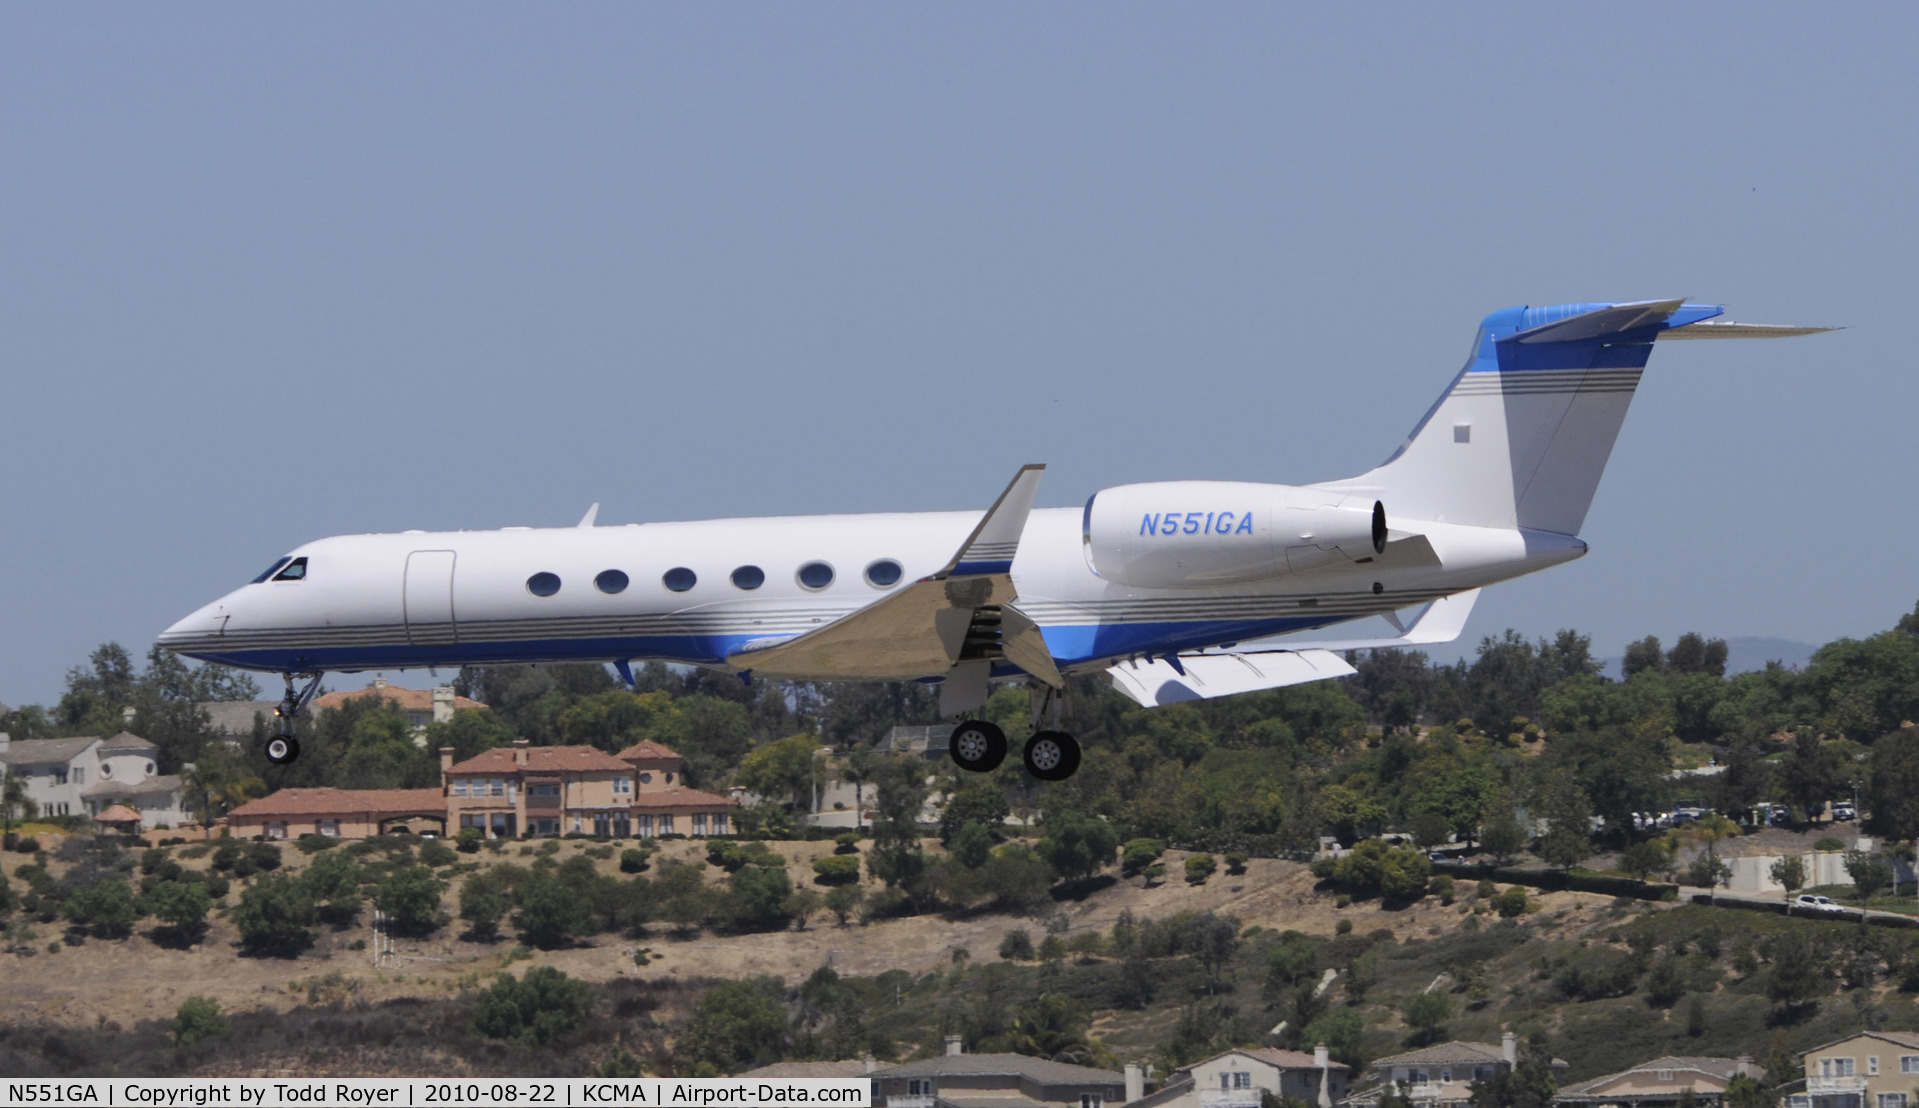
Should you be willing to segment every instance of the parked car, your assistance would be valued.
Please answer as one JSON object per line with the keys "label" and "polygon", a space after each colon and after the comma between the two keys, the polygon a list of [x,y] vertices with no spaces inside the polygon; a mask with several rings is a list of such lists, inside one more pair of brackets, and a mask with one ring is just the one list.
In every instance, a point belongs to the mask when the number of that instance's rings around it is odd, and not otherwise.
{"label": "parked car", "polygon": [[1857,818],[1856,809],[1852,803],[1845,801],[1837,801],[1832,803],[1830,807],[1833,821],[1851,821]]}
{"label": "parked car", "polygon": [[1847,910],[1826,896],[1809,894],[1798,894],[1789,905],[1790,909],[1813,913],[1838,914]]}

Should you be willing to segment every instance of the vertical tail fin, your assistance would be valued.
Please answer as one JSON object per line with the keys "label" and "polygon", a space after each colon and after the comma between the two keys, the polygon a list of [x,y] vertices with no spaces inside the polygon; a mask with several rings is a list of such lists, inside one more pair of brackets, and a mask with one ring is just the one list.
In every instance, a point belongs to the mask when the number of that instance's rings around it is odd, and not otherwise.
{"label": "vertical tail fin", "polygon": [[1397,452],[1384,465],[1347,484],[1376,490],[1391,517],[1494,527],[1516,527],[1575,535],[1580,529],[1655,339],[1665,332],[1719,315],[1722,307],[1664,300],[1627,303],[1591,303],[1512,308],[1490,314],[1481,324],[1467,364]]}

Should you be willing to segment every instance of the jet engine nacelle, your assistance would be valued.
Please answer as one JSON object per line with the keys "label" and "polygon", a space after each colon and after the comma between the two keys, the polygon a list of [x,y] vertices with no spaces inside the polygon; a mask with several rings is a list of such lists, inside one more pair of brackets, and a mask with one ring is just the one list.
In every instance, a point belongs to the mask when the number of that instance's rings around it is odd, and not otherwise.
{"label": "jet engine nacelle", "polygon": [[1305,487],[1237,482],[1187,481],[1128,485],[1101,490],[1088,500],[1083,517],[1084,548],[1090,569],[1101,578],[1118,584],[1146,588],[1204,587],[1251,581],[1353,562],[1383,552],[1387,536],[1385,512],[1381,502]]}

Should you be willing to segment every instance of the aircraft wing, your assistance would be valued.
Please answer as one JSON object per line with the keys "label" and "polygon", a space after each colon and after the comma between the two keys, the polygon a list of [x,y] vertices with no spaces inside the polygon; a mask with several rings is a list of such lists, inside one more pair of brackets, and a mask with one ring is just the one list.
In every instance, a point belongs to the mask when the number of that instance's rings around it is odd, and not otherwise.
{"label": "aircraft wing", "polygon": [[[977,608],[1006,605],[1016,594],[1009,572],[1027,519],[1034,502],[1044,465],[1024,466],[945,566],[939,571],[827,625],[792,638],[766,643],[749,642],[728,657],[731,666],[763,675],[807,679],[904,680],[944,673],[959,661]],[[1036,665],[1047,671],[1035,675],[1057,682],[1058,674],[1029,620],[1002,614],[1002,634],[1008,656],[1031,672]]]}
{"label": "aircraft wing", "polygon": [[1175,658],[1125,662],[1106,670],[1115,688],[1146,707],[1197,699],[1206,699],[1350,675],[1357,671],[1336,652],[1345,650],[1386,648],[1450,641],[1459,635],[1480,591],[1475,589],[1435,601],[1397,638],[1312,642],[1290,642],[1280,648],[1182,653]]}

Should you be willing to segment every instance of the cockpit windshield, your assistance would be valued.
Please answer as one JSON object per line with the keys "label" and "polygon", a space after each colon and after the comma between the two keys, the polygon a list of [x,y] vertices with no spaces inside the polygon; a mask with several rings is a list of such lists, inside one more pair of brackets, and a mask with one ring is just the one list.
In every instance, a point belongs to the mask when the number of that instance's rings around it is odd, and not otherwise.
{"label": "cockpit windshield", "polygon": [[258,584],[270,581],[299,581],[305,579],[309,559],[305,557],[296,558],[289,556],[280,559],[253,580],[251,584]]}
{"label": "cockpit windshield", "polygon": [[277,560],[266,570],[253,579],[250,583],[255,584],[263,583],[271,578],[290,562],[293,558],[283,556]]}

